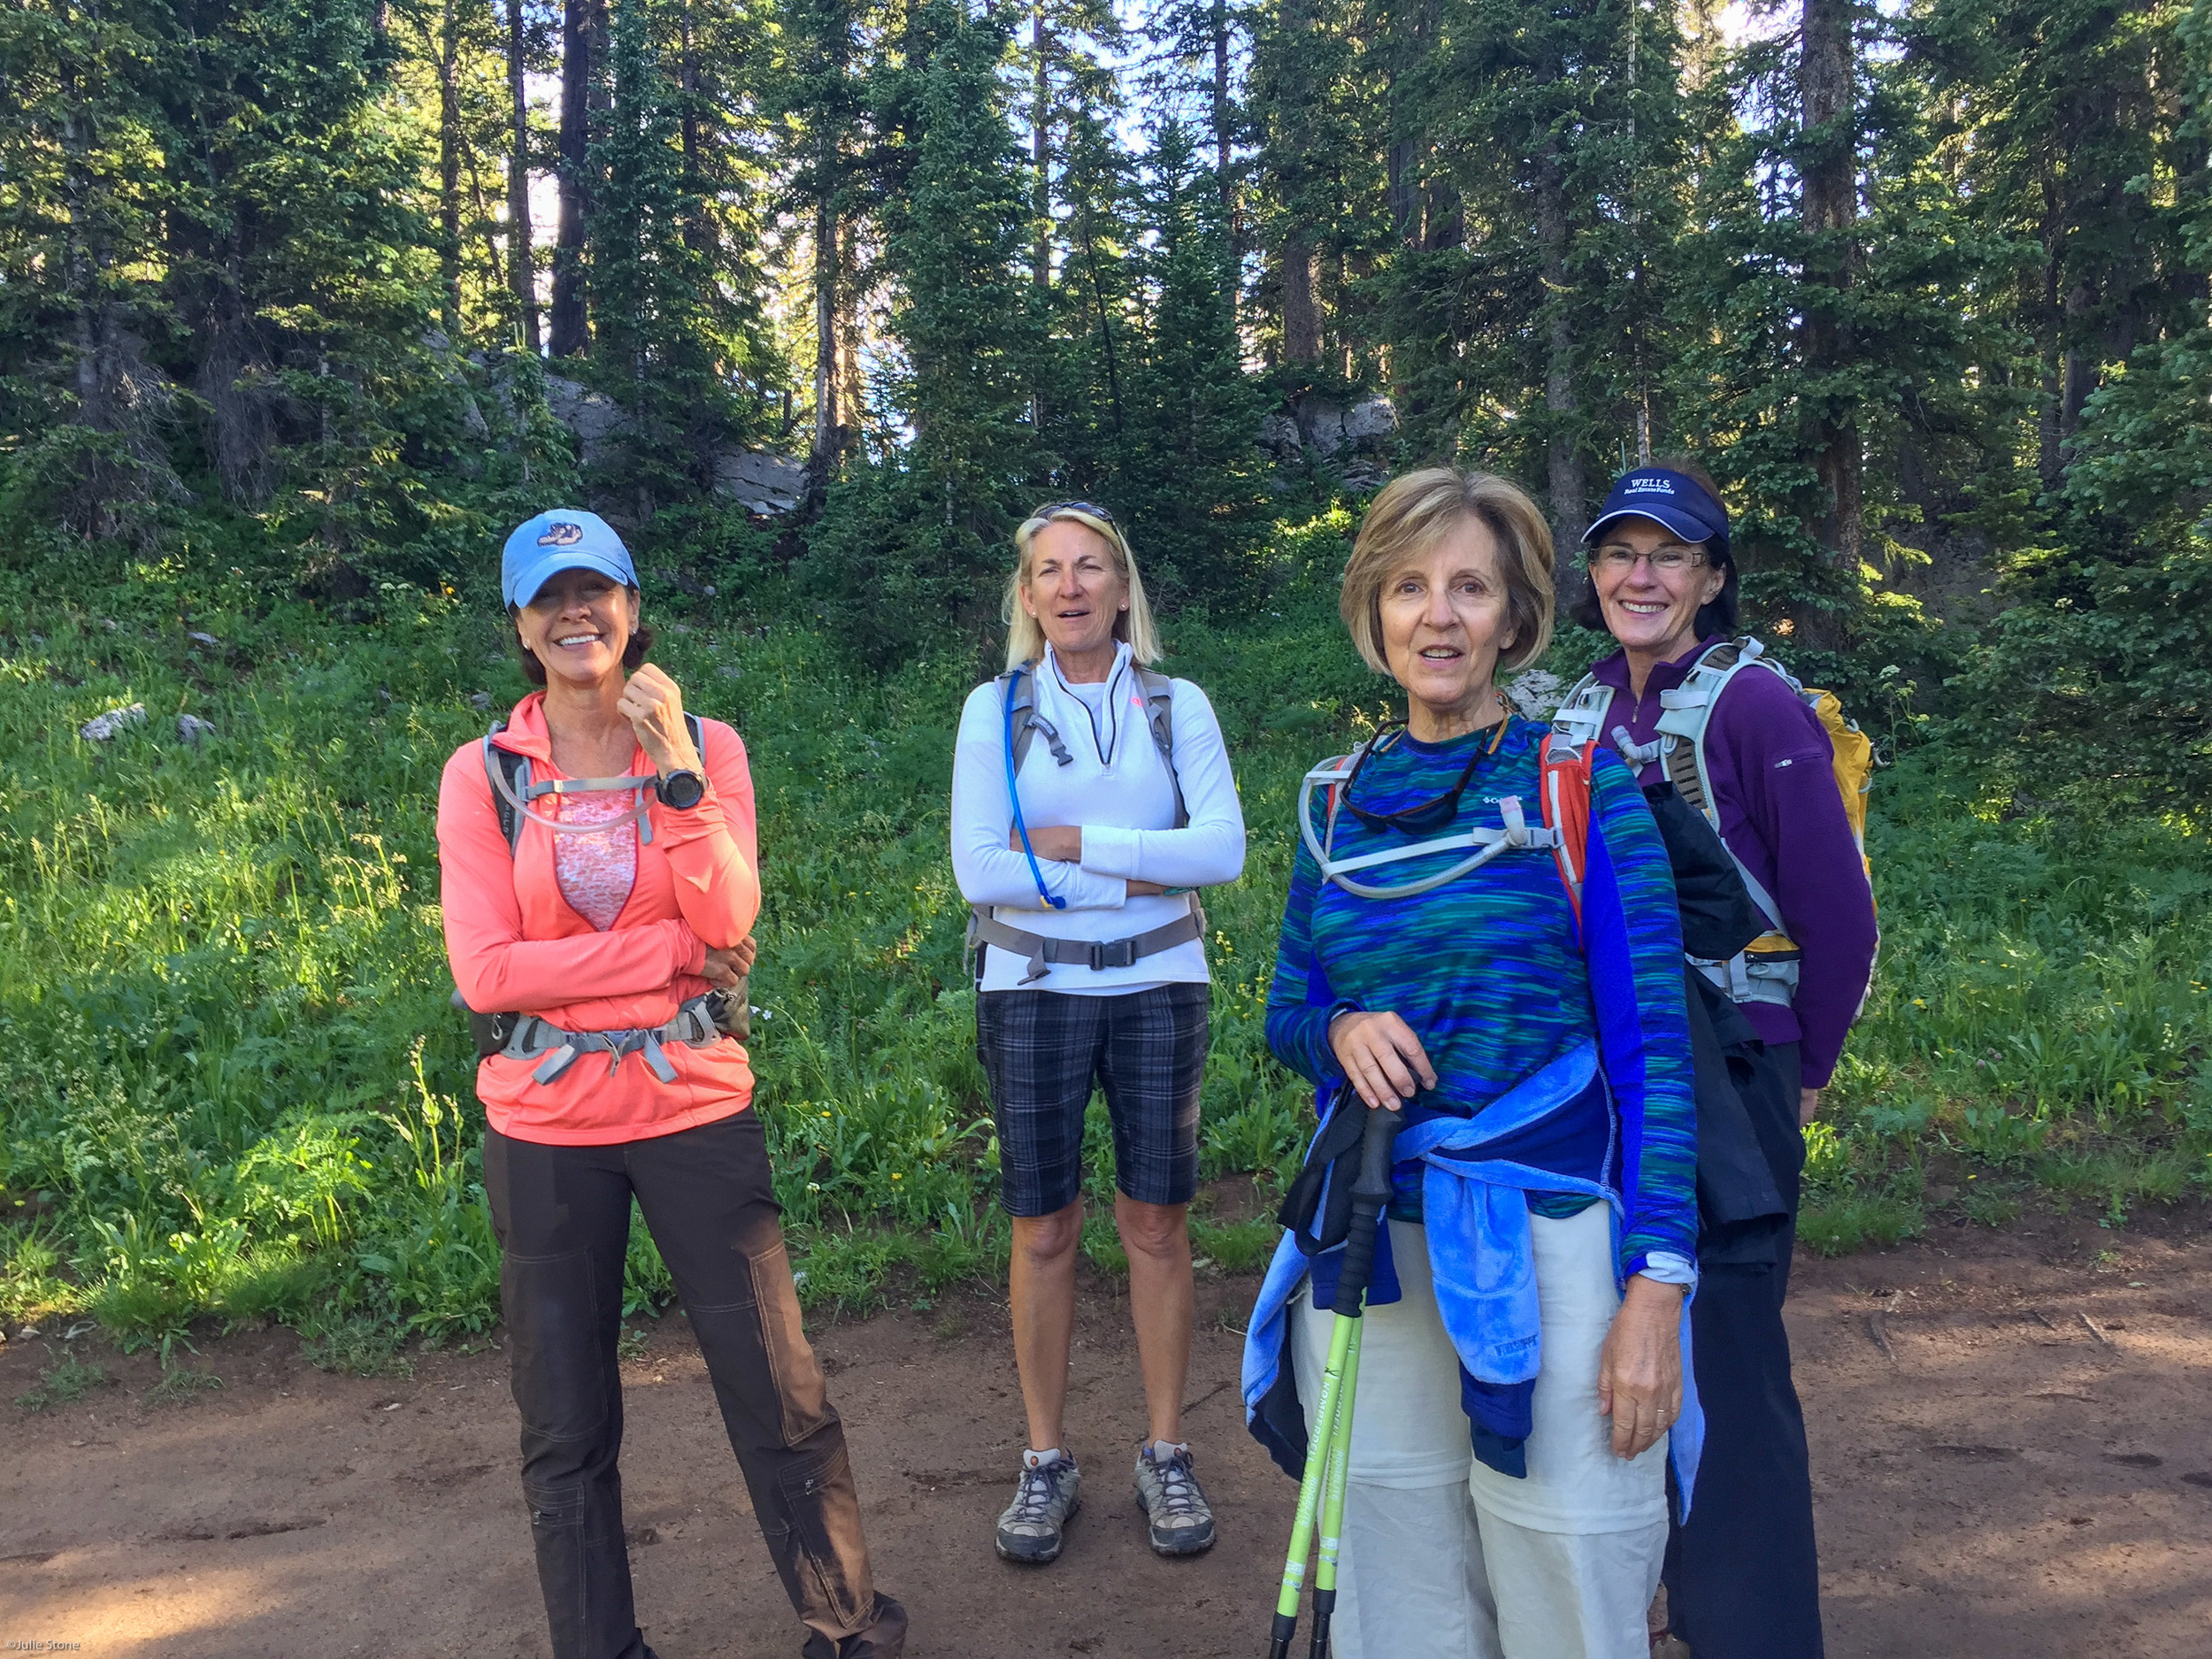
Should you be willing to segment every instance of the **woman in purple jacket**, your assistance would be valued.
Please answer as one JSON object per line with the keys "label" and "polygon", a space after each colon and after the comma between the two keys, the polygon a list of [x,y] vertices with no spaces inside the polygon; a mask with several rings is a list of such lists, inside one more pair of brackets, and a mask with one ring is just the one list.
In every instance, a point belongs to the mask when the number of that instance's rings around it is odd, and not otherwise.
{"label": "woman in purple jacket", "polygon": [[1728,518],[1710,478],[1692,462],[1677,461],[1623,474],[1586,534],[1588,578],[1571,612],[1578,623],[1611,633],[1622,648],[1599,663],[1562,714],[1624,753],[1650,791],[1668,785],[1667,749],[1694,741],[1715,825],[1768,932],[1745,956],[1692,965],[1744,1116],[1733,1158],[1700,1089],[1700,1282],[1692,1313],[1696,1382],[1708,1422],[1693,1514],[1670,1540],[1666,1575],[1671,1628],[1700,1659],[1817,1659],[1823,1651],[1806,1437],[1782,1319],[1804,1155],[1803,1135],[1867,990],[1878,941],[1866,869],[1833,776],[1831,741],[1791,680],[1756,659],[1727,678],[1705,709],[1697,699],[1718,676],[1691,681],[1693,671],[1728,641],[1736,619],[1737,573],[1730,551]]}

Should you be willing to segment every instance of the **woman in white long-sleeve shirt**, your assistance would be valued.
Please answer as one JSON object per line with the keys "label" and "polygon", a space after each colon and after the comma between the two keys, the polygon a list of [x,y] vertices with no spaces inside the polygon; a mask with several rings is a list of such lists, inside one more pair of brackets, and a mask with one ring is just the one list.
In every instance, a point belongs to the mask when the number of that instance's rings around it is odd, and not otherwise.
{"label": "woman in white long-sleeve shirt", "polygon": [[1187,1210],[1196,1186],[1200,1087],[1208,1041],[1210,982],[1196,887],[1235,880],[1243,867],[1244,828],[1218,721],[1197,687],[1149,672],[1161,649],[1133,555],[1109,511],[1092,503],[1067,501],[1040,509],[1016,531],[1018,561],[1007,594],[1009,672],[968,697],[957,742],[952,798],[951,854],[980,951],[978,1049],[991,1086],[1000,1146],[1002,1202],[1014,1221],[1010,1297],[1029,1437],[1016,1495],[997,1523],[996,1550],[1006,1559],[1042,1564],[1057,1557],[1080,1479],[1063,1429],[1080,1232],[1083,1118],[1094,1086],[1103,1089],[1113,1122],[1117,1225],[1130,1262],[1131,1295],[1149,1421],[1134,1473],[1153,1549],[1168,1556],[1210,1548],[1216,1527],[1180,1431],[1194,1300]]}

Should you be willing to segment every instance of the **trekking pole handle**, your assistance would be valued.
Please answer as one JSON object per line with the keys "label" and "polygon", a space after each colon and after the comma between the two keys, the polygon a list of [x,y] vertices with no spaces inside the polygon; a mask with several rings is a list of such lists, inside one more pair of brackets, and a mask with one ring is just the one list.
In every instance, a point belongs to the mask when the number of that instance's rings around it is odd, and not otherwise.
{"label": "trekking pole handle", "polygon": [[1391,1164],[1395,1135],[1402,1119],[1399,1112],[1371,1108],[1364,1124],[1359,1175],[1354,1187],[1351,1221],[1333,1304],[1336,1311],[1348,1317],[1359,1318],[1371,1275],[1378,1228],[1391,1195]]}

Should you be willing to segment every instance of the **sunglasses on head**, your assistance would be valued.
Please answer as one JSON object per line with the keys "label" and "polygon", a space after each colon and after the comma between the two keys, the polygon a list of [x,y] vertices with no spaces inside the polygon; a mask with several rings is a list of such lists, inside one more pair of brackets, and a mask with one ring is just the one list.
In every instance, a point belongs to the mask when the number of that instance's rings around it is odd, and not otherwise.
{"label": "sunglasses on head", "polygon": [[1071,499],[1049,503],[1034,510],[1031,515],[1033,519],[1050,519],[1064,514],[1079,512],[1096,518],[1110,525],[1117,525],[1114,515],[1107,508],[1087,501]]}

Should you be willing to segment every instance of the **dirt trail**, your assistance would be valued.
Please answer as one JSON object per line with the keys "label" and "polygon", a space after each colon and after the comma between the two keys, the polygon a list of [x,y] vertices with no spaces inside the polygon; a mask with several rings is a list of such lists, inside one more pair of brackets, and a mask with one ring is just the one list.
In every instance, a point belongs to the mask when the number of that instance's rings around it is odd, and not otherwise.
{"label": "dirt trail", "polygon": [[[2005,1659],[2204,1659],[2212,1633],[2212,1243],[2113,1237],[2067,1227],[2000,1237],[1956,1230],[1892,1254],[1801,1263],[1791,1317],[1815,1448],[1832,1655],[2003,1655]],[[501,1353],[426,1356],[406,1381],[334,1378],[307,1367],[290,1336],[270,1333],[200,1345],[225,1386],[177,1406],[150,1406],[152,1358],[101,1356],[118,1384],[37,1416],[0,1403],[0,1643],[81,1643],[84,1654],[312,1659],[430,1653],[533,1656],[547,1653],[513,1463],[517,1432]],[[1141,1429],[1133,1345],[1110,1288],[1088,1288],[1071,1409],[1090,1486],[1063,1562],[1040,1573],[998,1563],[987,1538],[1021,1433],[1002,1308],[977,1296],[818,1332],[848,1424],[880,1576],[913,1609],[915,1658],[1257,1654],[1294,1494],[1241,1431],[1234,1383],[1248,1281],[1203,1285],[1189,1425],[1222,1520],[1223,1543],[1200,1561],[1164,1564],[1149,1556],[1126,1488],[1125,1450]],[[625,1468],[641,1615],[664,1659],[792,1655],[797,1633],[767,1565],[695,1352],[680,1318],[667,1318],[626,1374],[629,1428]],[[44,1340],[0,1348],[0,1401],[36,1385]]]}

